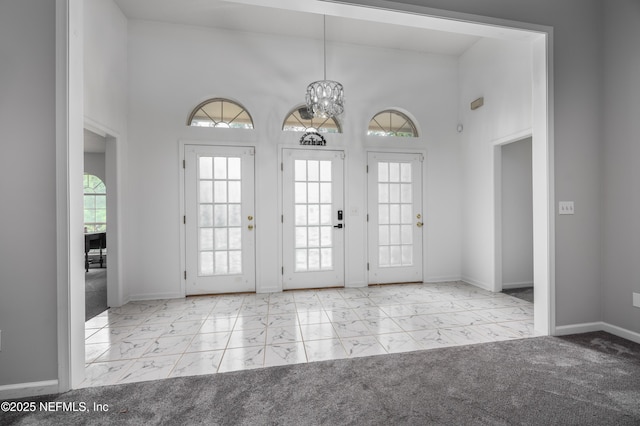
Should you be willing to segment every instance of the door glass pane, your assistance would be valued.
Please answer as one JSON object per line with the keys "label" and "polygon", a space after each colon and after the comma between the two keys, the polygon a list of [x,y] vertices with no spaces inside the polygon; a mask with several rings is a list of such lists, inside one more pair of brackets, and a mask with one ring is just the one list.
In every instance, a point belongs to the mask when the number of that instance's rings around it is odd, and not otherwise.
{"label": "door glass pane", "polygon": [[380,267],[390,267],[411,266],[413,262],[413,243],[412,239],[413,223],[412,186],[412,164],[408,162],[380,162],[377,167],[378,173],[377,185],[378,199],[378,259]]}
{"label": "door glass pane", "polygon": [[198,222],[199,248],[199,275],[204,276],[242,274],[242,207],[241,161],[241,157],[213,156],[201,156],[198,163],[199,167],[198,177],[199,197],[198,205],[199,215]]}
{"label": "door glass pane", "polygon": [[295,239],[295,272],[333,270],[333,240],[332,213],[333,209],[331,181],[332,177],[331,169],[332,161],[304,160],[294,160],[294,167]]}

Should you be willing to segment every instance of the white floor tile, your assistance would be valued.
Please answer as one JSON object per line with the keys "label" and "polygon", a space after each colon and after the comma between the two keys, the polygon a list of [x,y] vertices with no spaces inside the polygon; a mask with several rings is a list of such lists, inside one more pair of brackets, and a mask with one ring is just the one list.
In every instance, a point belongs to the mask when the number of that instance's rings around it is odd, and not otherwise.
{"label": "white floor tile", "polygon": [[325,339],[321,340],[305,341],[304,344],[307,356],[309,362],[313,362],[336,359],[342,359],[347,357],[347,354],[342,343],[339,339],[336,338],[332,339]]}
{"label": "white floor tile", "polygon": [[353,337],[341,339],[347,353],[348,357],[361,357],[366,356],[386,354],[387,352],[374,336],[362,336],[360,337]]}
{"label": "white floor tile", "polygon": [[462,282],[369,287],[353,289],[306,290],[267,294],[208,296],[180,299],[134,302],[121,307],[110,309],[85,323],[86,380],[81,386],[91,386],[238,370],[261,367],[400,352],[536,336],[533,327],[533,304],[504,294],[489,292]]}
{"label": "white floor tile", "polygon": [[229,349],[225,351],[220,365],[218,371],[223,372],[250,369],[263,367],[265,355],[265,346],[259,346],[257,347],[245,347]]}
{"label": "white floor tile", "polygon": [[397,333],[381,334],[376,336],[377,339],[388,353],[395,353],[413,351],[422,349],[422,346],[411,337],[408,333],[401,332]]}
{"label": "white floor tile", "polygon": [[122,378],[117,381],[117,383],[125,383],[140,382],[167,378],[180,358],[180,355],[171,355],[167,356],[144,358],[134,361]]}
{"label": "white floor tile", "polygon": [[168,377],[176,377],[200,375],[217,373],[224,351],[220,350],[221,351],[210,351],[184,354],[178,361]]}
{"label": "white floor tile", "polygon": [[267,330],[266,345],[270,345],[286,343],[302,342],[302,336],[299,325],[298,325],[268,327]]}
{"label": "white floor tile", "polygon": [[258,329],[240,330],[234,330],[231,334],[227,347],[230,348],[237,348],[257,346],[264,346],[266,343],[266,327]]}
{"label": "white floor tile", "polygon": [[154,340],[151,344],[145,351],[142,357],[154,357],[166,355],[183,354],[190,344],[194,336],[169,336],[167,337],[160,337]]}
{"label": "white floor tile", "polygon": [[302,363],[307,362],[306,352],[303,342],[296,342],[294,343],[284,343],[272,345],[267,345],[265,348],[265,358],[264,367]]}
{"label": "white floor tile", "polygon": [[200,333],[195,336],[188,347],[185,352],[211,351],[218,350],[222,350],[226,349],[231,333],[232,332],[218,332],[216,333]]}

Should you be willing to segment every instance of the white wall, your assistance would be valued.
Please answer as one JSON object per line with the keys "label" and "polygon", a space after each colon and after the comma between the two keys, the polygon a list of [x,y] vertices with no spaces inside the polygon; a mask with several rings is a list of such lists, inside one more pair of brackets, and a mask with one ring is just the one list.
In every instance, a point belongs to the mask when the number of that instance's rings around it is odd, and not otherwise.
{"label": "white wall", "polygon": [[[3,152],[0,156],[0,268],[0,329],[2,333],[2,349],[0,353],[0,386],[18,383],[37,382],[57,379],[58,371],[57,343],[56,241],[55,63],[55,2],[48,0],[0,1],[0,124]],[[33,111],[35,101],[38,106],[37,120],[24,112]]]}
{"label": "white wall", "polygon": [[[280,144],[297,145],[300,134],[282,134],[281,127],[284,117],[295,106],[303,102],[306,84],[322,76],[322,43],[317,41],[136,21],[130,22],[130,102],[128,174],[130,194],[125,219],[131,228],[124,243],[129,261],[125,271],[133,298],[181,297],[180,234],[179,141],[203,141],[256,146],[256,177],[257,291],[278,291],[281,287],[280,263],[278,251],[280,208],[274,198],[278,185],[278,148]],[[365,148],[427,150],[427,226],[430,242],[427,248],[427,277],[459,277],[459,241],[457,155],[457,60],[453,58],[330,43],[327,47],[327,76],[341,81],[345,87],[347,102],[342,135],[328,137],[328,145],[346,148],[347,212],[358,207],[359,216],[348,215],[347,238],[348,255],[346,285],[366,285],[365,204]],[[251,112],[255,122],[255,131],[232,131],[221,129],[188,128],[185,123],[188,115],[197,104],[210,97],[227,97],[237,100]],[[364,136],[367,123],[376,112],[389,107],[401,107],[417,118],[423,137],[406,141],[374,141]],[[425,96],[414,96],[417,90]]]}
{"label": "white wall", "polygon": [[105,153],[90,153],[84,152],[84,169],[85,173],[94,175],[98,177],[107,185],[105,174]]}
{"label": "white wall", "polygon": [[533,272],[533,202],[532,179],[532,138],[527,139],[508,144],[501,147],[501,184],[502,188],[501,201],[502,208],[501,215],[502,224],[501,228],[502,248],[502,288],[511,288],[532,286],[534,281]]}
{"label": "white wall", "polygon": [[92,0],[85,2],[84,7],[84,112],[85,118],[123,136],[126,130],[127,118],[127,48],[127,20],[118,7],[112,0]]}
{"label": "white wall", "polygon": [[632,307],[632,292],[640,293],[640,263],[637,258],[640,251],[640,193],[637,186],[640,181],[640,169],[638,164],[640,153],[640,59],[640,2],[628,0],[604,1],[605,33],[605,44],[604,117],[603,163],[604,167],[603,205],[603,236],[602,315],[605,322],[640,334],[640,308]]}
{"label": "white wall", "polygon": [[126,277],[122,272],[121,265],[127,261],[127,248],[121,244],[122,236],[126,231],[128,225],[121,220],[121,211],[128,207],[122,201],[127,189],[126,163],[128,112],[128,21],[113,0],[93,0],[84,2],[84,122],[85,128],[102,136],[106,147],[103,166],[107,187],[107,206],[109,250],[108,277],[108,304],[112,307],[119,306],[127,301]]}
{"label": "white wall", "polygon": [[[495,233],[494,218],[494,142],[532,127],[532,87],[531,83],[532,67],[532,49],[528,43],[488,39],[482,39],[460,57],[460,121],[465,127],[461,135],[462,187],[462,276],[467,281],[488,289],[494,289],[495,279],[494,273],[495,257],[494,237]],[[480,97],[484,97],[484,106],[474,110],[470,110],[470,103]]]}

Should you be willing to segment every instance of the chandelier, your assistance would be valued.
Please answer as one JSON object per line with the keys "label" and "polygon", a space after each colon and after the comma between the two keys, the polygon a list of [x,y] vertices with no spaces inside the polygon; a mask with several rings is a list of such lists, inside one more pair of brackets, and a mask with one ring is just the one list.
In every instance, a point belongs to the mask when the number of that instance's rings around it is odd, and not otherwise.
{"label": "chandelier", "polygon": [[342,84],[338,82],[326,79],[326,14],[323,18],[323,44],[324,66],[324,79],[312,83],[307,87],[306,98],[307,110],[315,117],[330,118],[341,114],[344,110],[344,90]]}

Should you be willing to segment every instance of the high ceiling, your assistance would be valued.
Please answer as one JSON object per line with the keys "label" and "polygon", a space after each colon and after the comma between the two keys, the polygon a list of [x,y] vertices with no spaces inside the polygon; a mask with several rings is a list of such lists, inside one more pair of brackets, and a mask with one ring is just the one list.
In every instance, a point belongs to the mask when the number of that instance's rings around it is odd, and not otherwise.
{"label": "high ceiling", "polygon": [[[311,13],[280,8],[250,5],[222,0],[114,0],[128,19],[137,19],[189,25],[212,27],[233,30],[306,38],[322,39],[322,15],[318,13]],[[360,45],[389,48],[448,55],[460,55],[478,40],[480,36],[413,26],[409,26],[369,20],[348,18],[327,14],[327,40]]]}

